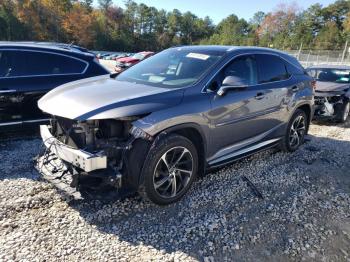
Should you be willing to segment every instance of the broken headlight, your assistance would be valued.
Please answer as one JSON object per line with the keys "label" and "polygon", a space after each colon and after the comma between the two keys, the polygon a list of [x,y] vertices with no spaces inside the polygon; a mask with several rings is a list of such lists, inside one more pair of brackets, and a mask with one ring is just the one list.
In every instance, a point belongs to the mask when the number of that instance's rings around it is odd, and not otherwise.
{"label": "broken headlight", "polygon": [[137,127],[133,126],[130,131],[130,134],[134,136],[136,138],[141,138],[147,140],[151,140],[152,138],[153,137],[141,129]]}

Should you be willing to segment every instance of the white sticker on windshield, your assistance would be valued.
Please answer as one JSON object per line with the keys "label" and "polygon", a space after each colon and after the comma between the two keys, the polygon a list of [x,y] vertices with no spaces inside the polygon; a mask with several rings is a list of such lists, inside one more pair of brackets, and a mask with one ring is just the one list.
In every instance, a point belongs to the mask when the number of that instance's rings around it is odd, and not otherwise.
{"label": "white sticker on windshield", "polygon": [[206,60],[211,56],[207,55],[198,53],[188,53],[186,57],[198,59],[202,60]]}

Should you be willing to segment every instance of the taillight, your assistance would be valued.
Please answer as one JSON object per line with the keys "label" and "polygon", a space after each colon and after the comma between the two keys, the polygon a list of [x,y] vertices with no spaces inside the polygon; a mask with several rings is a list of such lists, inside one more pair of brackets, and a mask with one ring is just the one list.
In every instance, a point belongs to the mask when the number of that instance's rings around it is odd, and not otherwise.
{"label": "taillight", "polygon": [[315,90],[316,88],[316,80],[312,80],[311,83],[312,88]]}

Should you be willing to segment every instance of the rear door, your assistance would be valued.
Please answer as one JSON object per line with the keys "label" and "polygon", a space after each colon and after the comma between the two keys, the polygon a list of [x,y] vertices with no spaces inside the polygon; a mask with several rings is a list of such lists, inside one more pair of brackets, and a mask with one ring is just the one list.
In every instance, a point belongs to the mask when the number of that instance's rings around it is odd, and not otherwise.
{"label": "rear door", "polygon": [[[13,59],[14,63],[9,73],[4,77],[0,79],[0,85],[15,91],[16,99],[12,99],[13,103],[12,107],[16,108],[16,121],[34,121],[45,117],[41,111],[37,108],[37,101],[46,93],[52,89],[62,84],[83,78],[88,65],[85,61],[72,57],[56,53],[21,50],[19,51],[9,50],[8,53]],[[13,118],[12,114],[13,110],[11,109],[8,115]],[[4,110],[9,111],[6,104]]]}
{"label": "rear door", "polygon": [[280,56],[273,54],[257,54],[256,57],[258,68],[258,81],[262,95],[259,106],[264,115],[265,123],[266,123],[264,129],[267,131],[280,126],[286,122],[285,112],[288,102],[288,97],[290,97],[290,93],[298,91],[296,86],[294,91],[293,81],[290,74],[287,72],[286,63]]}

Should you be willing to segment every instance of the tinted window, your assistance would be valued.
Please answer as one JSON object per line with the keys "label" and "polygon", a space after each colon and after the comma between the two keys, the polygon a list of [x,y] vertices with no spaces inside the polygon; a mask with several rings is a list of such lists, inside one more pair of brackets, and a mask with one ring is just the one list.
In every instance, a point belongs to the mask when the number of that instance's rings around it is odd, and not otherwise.
{"label": "tinted window", "polygon": [[20,56],[18,52],[10,51],[0,51],[0,77],[4,77],[19,76],[24,74],[25,70],[26,67],[24,62],[20,60]]}
{"label": "tinted window", "polygon": [[273,55],[256,55],[257,59],[259,75],[259,83],[265,83],[279,81],[284,80],[289,78],[289,74],[287,73],[285,64],[283,60],[277,56]]}
{"label": "tinted window", "polygon": [[287,62],[285,62],[285,65],[289,74],[292,75],[301,75],[305,74],[303,68],[300,68],[293,65]]}
{"label": "tinted window", "polygon": [[293,57],[289,57],[288,62],[286,60],[285,63],[286,67],[289,74],[294,75],[304,75],[305,73],[305,71],[302,65]]}
{"label": "tinted window", "polygon": [[37,75],[44,75],[69,74],[82,73],[86,67],[86,63],[79,60],[73,58],[55,54],[35,52],[23,51],[2,51],[0,57],[0,77],[30,76]]}
{"label": "tinted window", "polygon": [[247,85],[253,85],[257,84],[257,72],[256,61],[254,57],[252,56],[241,56],[233,60],[228,66],[224,68],[223,73],[223,79],[228,76],[233,76],[240,79],[240,82],[244,83]]}
{"label": "tinted window", "polygon": [[217,90],[222,84],[224,79],[228,76],[233,76],[239,79],[239,82],[244,83],[247,85],[253,85],[257,84],[257,69],[255,57],[250,55],[248,56],[241,56],[236,58],[223,69],[219,73],[214,79],[210,85],[210,90]]}

